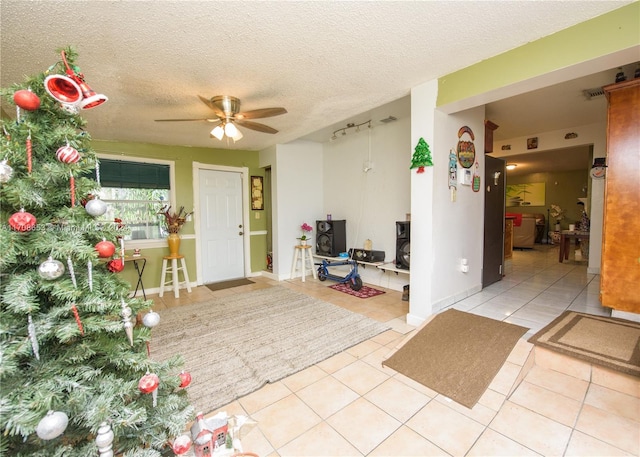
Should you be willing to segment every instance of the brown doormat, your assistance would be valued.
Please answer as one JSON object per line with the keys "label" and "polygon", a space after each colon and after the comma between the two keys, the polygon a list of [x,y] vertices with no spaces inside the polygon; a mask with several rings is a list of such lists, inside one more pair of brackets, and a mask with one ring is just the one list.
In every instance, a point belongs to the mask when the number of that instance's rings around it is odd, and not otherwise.
{"label": "brown doormat", "polygon": [[527,328],[456,310],[451,309],[437,315],[387,359],[383,364],[469,408],[474,406],[486,390],[506,360],[519,338],[527,332]]}
{"label": "brown doormat", "polygon": [[214,283],[206,284],[206,287],[213,291],[221,290],[229,288],[241,286],[243,285],[254,284],[254,282],[248,279],[244,278],[226,281]]}
{"label": "brown doormat", "polygon": [[640,377],[640,323],[617,318],[599,316],[571,311],[565,311],[553,321],[530,338],[529,342],[548,349],[634,376]]}

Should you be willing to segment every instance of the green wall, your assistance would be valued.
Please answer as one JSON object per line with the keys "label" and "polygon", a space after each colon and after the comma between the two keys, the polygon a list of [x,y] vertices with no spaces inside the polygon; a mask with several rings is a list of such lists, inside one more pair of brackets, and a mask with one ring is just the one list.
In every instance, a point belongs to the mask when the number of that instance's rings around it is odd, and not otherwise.
{"label": "green wall", "polygon": [[[114,142],[98,140],[92,140],[92,146],[97,153],[125,157],[149,158],[175,161],[175,192],[177,205],[182,206],[189,210],[194,206],[192,162],[197,162],[209,164],[239,167],[247,167],[250,175],[264,176],[264,170],[259,167],[259,153],[255,151],[231,150],[178,146],[171,146],[141,143]],[[168,248],[147,248],[141,253],[148,259],[143,278],[145,289],[159,287],[161,271],[162,257],[168,254]],[[250,255],[252,272],[262,271],[266,266],[266,235],[250,236]],[[196,252],[195,239],[182,239],[180,251],[185,257],[191,282],[196,280]],[[250,211],[250,231],[263,231],[267,229],[267,219],[264,215],[265,211]],[[137,276],[133,268],[126,267],[122,274],[124,279],[135,285],[137,281]],[[180,235],[194,235],[194,221],[185,223]],[[259,219],[255,218],[255,213],[262,213]]]}
{"label": "green wall", "polygon": [[625,49],[640,45],[640,1],[634,3],[540,39],[445,76],[438,80],[438,93],[437,106],[441,106],[519,82]]}
{"label": "green wall", "polygon": [[[589,174],[589,170],[572,171],[551,173],[535,173],[514,177],[507,177],[507,185],[545,182],[545,206],[507,207],[506,213],[543,213],[546,219],[548,215],[547,211],[552,203],[565,210],[565,217],[560,224],[563,229],[568,229],[569,224],[580,220],[581,215],[577,204],[578,198],[587,196],[586,192],[587,186],[590,180]],[[551,230],[555,224],[555,221],[552,220],[548,223]]]}

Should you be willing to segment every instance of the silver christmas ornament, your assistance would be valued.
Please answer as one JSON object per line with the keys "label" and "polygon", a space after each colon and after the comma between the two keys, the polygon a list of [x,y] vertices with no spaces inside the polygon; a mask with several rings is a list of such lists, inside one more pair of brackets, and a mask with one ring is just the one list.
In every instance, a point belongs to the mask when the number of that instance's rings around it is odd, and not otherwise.
{"label": "silver christmas ornament", "polygon": [[114,433],[109,424],[103,422],[100,426],[95,441],[98,448],[99,454],[100,457],[113,457],[114,454],[112,449],[112,445],[114,438]]}
{"label": "silver christmas ornament", "polygon": [[38,271],[39,275],[44,279],[49,280],[53,280],[58,278],[64,274],[65,268],[61,261],[55,260],[51,256],[39,266]]}
{"label": "silver christmas ornament", "polygon": [[51,440],[56,438],[62,434],[66,430],[68,423],[68,417],[64,412],[56,411],[49,411],[45,417],[41,419],[36,428],[36,432],[38,437],[44,440]]}
{"label": "silver christmas ornament", "polygon": [[6,158],[5,160],[0,161],[0,183],[4,183],[8,182],[11,178],[13,173],[13,171],[12,167],[8,165]]}
{"label": "silver christmas ornament", "polygon": [[99,217],[106,213],[107,209],[106,203],[96,197],[86,203],[85,208],[88,214],[94,217]]}
{"label": "silver christmas ornament", "polygon": [[147,314],[144,315],[143,320],[143,324],[147,327],[151,328],[154,327],[159,324],[160,320],[160,315],[154,311],[150,310]]}

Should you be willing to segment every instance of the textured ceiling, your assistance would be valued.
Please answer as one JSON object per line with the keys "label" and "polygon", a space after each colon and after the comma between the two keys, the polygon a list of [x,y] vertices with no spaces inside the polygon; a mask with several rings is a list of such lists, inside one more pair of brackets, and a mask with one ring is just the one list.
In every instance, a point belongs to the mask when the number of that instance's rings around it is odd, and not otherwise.
{"label": "textured ceiling", "polygon": [[[626,1],[497,1],[486,2],[422,1],[344,1],[289,1],[265,2],[243,1],[29,1],[1,0],[0,7],[2,88],[42,71],[60,59],[54,50],[71,44],[81,54],[77,62],[91,88],[108,96],[110,102],[84,113],[92,137],[98,139],[234,149],[259,150],[275,144],[288,142],[367,114],[391,102],[401,115],[408,115],[407,103],[395,102],[408,96],[410,88],[630,3]],[[260,121],[280,131],[274,135],[243,130],[244,138],[235,144],[209,138],[210,125],[205,122],[156,123],[154,119],[211,117],[211,112],[196,96],[232,95],[242,99],[242,110],[283,106],[289,113]],[[498,136],[511,133],[506,119]],[[375,113],[380,119],[397,112]],[[3,105],[3,110],[11,115],[14,107]]]}

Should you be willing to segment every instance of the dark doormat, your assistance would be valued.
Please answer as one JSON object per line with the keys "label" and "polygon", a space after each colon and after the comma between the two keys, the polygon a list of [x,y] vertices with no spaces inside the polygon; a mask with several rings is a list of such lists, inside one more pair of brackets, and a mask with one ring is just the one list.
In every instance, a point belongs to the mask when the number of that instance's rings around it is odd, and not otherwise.
{"label": "dark doormat", "polygon": [[254,282],[246,278],[241,278],[239,279],[225,281],[214,283],[206,284],[206,287],[213,291],[221,290],[229,288],[241,286],[243,285],[254,284]]}

